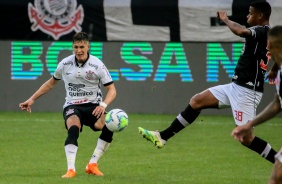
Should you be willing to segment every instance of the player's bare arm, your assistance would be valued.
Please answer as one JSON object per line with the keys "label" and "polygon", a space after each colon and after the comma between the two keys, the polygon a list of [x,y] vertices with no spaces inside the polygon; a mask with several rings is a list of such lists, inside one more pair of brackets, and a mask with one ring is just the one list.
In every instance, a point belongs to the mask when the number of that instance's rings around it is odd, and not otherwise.
{"label": "player's bare arm", "polygon": [[275,84],[275,80],[277,76],[277,74],[279,67],[277,63],[274,63],[274,64],[271,69],[268,73],[266,77],[267,80],[268,78],[268,82],[271,84]]}
{"label": "player's bare arm", "polygon": [[104,100],[101,104],[101,105],[96,107],[93,112],[92,114],[95,116],[97,116],[97,118],[101,117],[104,113],[105,112],[105,108],[115,99],[116,95],[116,89],[114,84],[109,84],[111,85],[105,86],[105,87],[107,91],[107,93]]}
{"label": "player's bare arm", "polygon": [[281,111],[281,107],[279,97],[276,93],[272,101],[266,106],[262,112],[260,112],[254,120],[253,119],[254,123],[253,126],[258,125],[274,117]]}
{"label": "player's bare arm", "polygon": [[27,110],[25,111],[31,112],[31,106],[34,104],[35,100],[49,91],[57,84],[57,80],[56,80],[52,77],[44,83],[29,99],[24,102],[19,104],[19,106],[21,109],[22,110]]}
{"label": "player's bare arm", "polygon": [[247,37],[245,36],[251,35],[251,31],[245,27],[233,21],[229,20],[229,19],[226,12],[222,11],[218,11],[217,14],[218,19],[219,19],[225,23],[234,34],[242,37]]}

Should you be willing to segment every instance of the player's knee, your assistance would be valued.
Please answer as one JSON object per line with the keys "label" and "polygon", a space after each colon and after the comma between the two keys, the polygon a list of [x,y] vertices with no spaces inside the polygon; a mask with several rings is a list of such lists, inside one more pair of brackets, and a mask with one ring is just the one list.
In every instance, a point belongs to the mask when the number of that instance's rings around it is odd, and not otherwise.
{"label": "player's knee", "polygon": [[79,119],[77,115],[74,114],[70,116],[67,118],[67,123],[73,123],[74,122],[79,121]]}
{"label": "player's knee", "polygon": [[199,93],[195,95],[191,98],[189,103],[193,109],[197,110],[201,108],[202,104],[202,98],[201,93],[200,95]]}
{"label": "player's knee", "polygon": [[94,125],[95,129],[100,130],[102,130],[105,124],[105,121],[103,119],[103,117],[99,119]]}

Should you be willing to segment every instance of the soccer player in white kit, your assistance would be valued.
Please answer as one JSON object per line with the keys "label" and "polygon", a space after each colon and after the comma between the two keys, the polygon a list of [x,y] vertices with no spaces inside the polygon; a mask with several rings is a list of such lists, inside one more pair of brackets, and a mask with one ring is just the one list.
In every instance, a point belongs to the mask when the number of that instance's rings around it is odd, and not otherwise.
{"label": "soccer player in white kit", "polygon": [[[83,125],[90,127],[94,131],[102,131],[98,139],[96,147],[85,169],[86,173],[98,176],[103,176],[103,174],[98,168],[97,162],[109,146],[112,140],[113,134],[105,125],[105,108],[116,98],[116,89],[112,79],[106,67],[101,60],[94,56],[89,54],[90,45],[88,35],[82,31],[73,35],[73,48],[74,54],[63,59],[58,65],[52,77],[47,81],[27,100],[19,105],[21,109],[31,112],[31,107],[37,98],[48,92],[61,80],[63,80],[65,85],[66,95],[63,113],[65,121],[65,126],[68,132],[68,135],[65,141],[65,150],[67,161],[67,173],[61,177],[64,178],[71,178],[76,176],[75,161],[78,148],[78,141],[79,133],[82,132]],[[104,99],[100,88],[102,84],[107,89],[107,93]]]}
{"label": "soccer player in white kit", "polygon": [[[268,33],[268,48],[271,54],[271,57],[275,60],[276,64],[275,66],[279,68],[277,76],[276,85],[276,93],[272,102],[269,103],[262,112],[257,115],[256,118],[250,121],[246,124],[242,126],[239,126],[234,129],[231,134],[236,140],[241,141],[252,132],[255,126],[266,122],[274,117],[281,112],[282,108],[282,72],[281,74],[282,68],[282,25],[276,26],[270,29]],[[269,184],[282,184],[282,147],[279,152],[275,156],[276,160],[269,180]]]}
{"label": "soccer player in white kit", "polygon": [[[249,13],[247,17],[247,23],[253,27],[246,28],[235,22],[230,20],[229,19],[226,12],[217,12],[219,19],[223,21],[234,34],[245,38],[245,44],[242,50],[242,53],[236,66],[234,74],[232,78],[232,82],[228,84],[216,86],[205,90],[193,96],[185,110],[180,113],[171,124],[171,125],[162,131],[150,131],[140,127],[138,129],[140,134],[159,148],[163,147],[169,139],[189,125],[193,123],[203,109],[212,108],[222,108],[231,107],[234,119],[237,126],[243,125],[254,118],[256,113],[256,109],[262,97],[265,75],[269,59],[267,47],[267,32],[269,29],[269,20],[271,12],[271,7],[269,3],[264,1],[258,1],[252,3],[249,8]],[[267,160],[274,163],[274,156],[276,152],[270,145],[270,144],[251,133],[240,143],[259,154]]]}

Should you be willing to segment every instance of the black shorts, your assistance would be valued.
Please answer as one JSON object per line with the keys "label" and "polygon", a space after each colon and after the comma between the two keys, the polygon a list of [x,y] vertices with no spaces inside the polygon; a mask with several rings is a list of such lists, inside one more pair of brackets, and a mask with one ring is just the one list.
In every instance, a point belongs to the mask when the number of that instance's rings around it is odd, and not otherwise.
{"label": "black shorts", "polygon": [[96,116],[92,115],[93,110],[98,106],[98,104],[88,103],[85,104],[71,105],[64,108],[63,115],[65,122],[65,126],[67,130],[66,120],[72,115],[75,115],[80,119],[81,127],[80,131],[82,131],[82,129],[83,125],[88,126],[94,131],[101,131],[94,127],[94,125],[97,121],[98,120]]}

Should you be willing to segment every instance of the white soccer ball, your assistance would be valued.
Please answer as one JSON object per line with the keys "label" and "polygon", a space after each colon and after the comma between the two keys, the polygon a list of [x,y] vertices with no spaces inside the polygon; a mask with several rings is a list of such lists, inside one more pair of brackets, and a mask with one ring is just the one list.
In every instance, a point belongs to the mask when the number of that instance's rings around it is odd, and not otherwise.
{"label": "white soccer ball", "polygon": [[123,110],[119,109],[113,109],[107,113],[105,118],[105,122],[108,129],[113,132],[119,132],[125,129],[128,125],[128,115]]}

